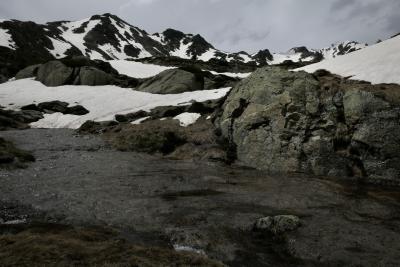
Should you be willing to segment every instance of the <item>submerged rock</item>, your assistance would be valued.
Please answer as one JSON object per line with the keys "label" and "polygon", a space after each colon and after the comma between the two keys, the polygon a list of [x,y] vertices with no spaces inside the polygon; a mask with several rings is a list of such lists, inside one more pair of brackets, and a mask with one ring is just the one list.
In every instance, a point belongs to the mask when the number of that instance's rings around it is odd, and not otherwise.
{"label": "submerged rock", "polygon": [[297,216],[291,215],[279,215],[277,216],[270,217],[272,216],[270,216],[258,219],[255,223],[254,226],[254,230],[263,231],[267,231],[275,235],[279,235],[296,229],[301,225],[300,220]]}

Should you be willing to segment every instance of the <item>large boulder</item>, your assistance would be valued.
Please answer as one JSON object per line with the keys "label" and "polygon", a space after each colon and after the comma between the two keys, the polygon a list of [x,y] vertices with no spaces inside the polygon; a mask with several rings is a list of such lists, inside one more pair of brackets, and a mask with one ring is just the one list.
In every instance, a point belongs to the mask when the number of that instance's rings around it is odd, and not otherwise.
{"label": "large boulder", "polygon": [[400,172],[400,137],[396,134],[400,132],[400,101],[399,86],[391,85],[373,86],[369,84],[346,81],[337,77],[331,76],[318,77],[304,72],[291,72],[278,68],[267,68],[258,70],[232,90],[224,105],[222,115],[217,121],[223,135],[230,144],[231,150],[235,151],[237,160],[243,164],[252,167],[278,173],[303,172],[319,175],[338,176],[353,176],[367,178],[371,181],[382,181],[399,182]]}
{"label": "large boulder", "polygon": [[17,73],[15,77],[18,81],[18,79],[23,79],[36,77],[39,69],[41,65],[39,64],[37,65],[35,65],[29,66],[21,70]]}
{"label": "large boulder", "polygon": [[44,64],[40,66],[37,72],[37,80],[41,82],[45,85],[51,87],[59,86],[63,85],[68,84],[71,79],[73,79],[74,68],[68,67],[61,62],[54,60],[56,61],[51,61]]}
{"label": "large boulder", "polygon": [[159,74],[145,81],[139,86],[135,90],[142,91],[151,93],[162,94],[173,94],[192,91],[200,90],[204,90],[204,77],[188,71],[180,69],[169,69],[171,70],[166,70]]}
{"label": "large boulder", "polygon": [[91,67],[85,66],[80,68],[79,72],[79,76],[75,80],[74,84],[81,85],[94,86],[98,86],[112,84],[113,80],[113,77],[109,74],[105,72],[94,67]]}

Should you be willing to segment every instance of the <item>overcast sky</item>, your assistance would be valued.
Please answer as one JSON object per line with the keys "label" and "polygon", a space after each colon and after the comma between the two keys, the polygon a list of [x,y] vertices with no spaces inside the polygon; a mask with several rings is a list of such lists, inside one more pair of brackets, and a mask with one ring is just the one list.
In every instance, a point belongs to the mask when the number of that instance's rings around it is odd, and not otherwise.
{"label": "overcast sky", "polygon": [[243,50],[253,52],[267,48],[277,52],[287,50],[292,47],[303,45],[312,48],[322,48],[336,41],[351,40],[373,43],[380,38],[384,39],[400,31],[400,0],[0,0],[0,19],[9,19],[32,20],[38,22],[42,22],[58,20],[76,20],[85,18],[95,14],[112,13],[117,15],[134,25],[152,33],[162,31],[169,27],[189,33],[200,33],[217,48],[231,52]]}

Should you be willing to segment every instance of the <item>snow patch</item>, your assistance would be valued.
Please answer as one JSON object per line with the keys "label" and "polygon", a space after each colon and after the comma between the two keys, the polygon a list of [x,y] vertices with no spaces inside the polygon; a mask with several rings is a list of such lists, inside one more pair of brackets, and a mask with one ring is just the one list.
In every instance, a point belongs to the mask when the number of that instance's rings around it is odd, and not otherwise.
{"label": "snow patch", "polygon": [[171,56],[174,56],[185,59],[190,59],[191,57],[188,53],[187,54],[188,50],[192,44],[192,42],[190,42],[186,44],[185,45],[183,39],[180,43],[180,47],[176,50],[170,53]]}
{"label": "snow patch", "polygon": [[131,61],[117,60],[108,61],[112,66],[114,68],[121,74],[136,78],[147,78],[152,77],[164,71],[169,69],[173,69],[175,67],[168,67],[150,64],[146,64],[138,62]]}
{"label": "snow patch", "polygon": [[[62,35],[63,38],[68,41],[79,49],[84,55],[88,55],[86,51],[85,41],[84,38],[96,25],[100,23],[100,20],[95,20],[85,19],[79,21],[63,23],[62,27],[59,27],[60,30],[64,31]],[[74,33],[73,30],[74,30],[81,27],[83,23],[88,23],[83,33]],[[63,29],[64,26],[68,29],[65,32]]]}
{"label": "snow patch", "polygon": [[144,121],[150,118],[149,116],[145,117],[144,117],[136,120],[132,122],[131,123],[131,124],[136,125],[140,124]]}
{"label": "snow patch", "polygon": [[73,104],[81,105],[90,111],[88,114],[82,116],[70,115],[65,115],[60,113],[46,114],[43,119],[31,124],[35,128],[70,128],[74,129],[79,128],[86,120],[103,121],[113,120],[116,114],[126,114],[135,112],[140,110],[149,111],[154,108],[160,106],[169,106],[188,105],[194,101],[201,102],[218,99],[223,97],[229,92],[231,88],[227,88],[211,90],[206,90],[167,95],[161,95],[135,91],[128,88],[122,88],[115,86],[73,86],[73,85],[54,87],[46,87],[41,83],[32,79],[24,79],[0,84],[0,105],[5,106],[9,103],[14,103],[11,109],[18,109],[22,106],[34,103],[39,103],[49,101],[58,100]]}
{"label": "snow patch", "polygon": [[186,127],[190,125],[195,123],[201,116],[201,114],[195,113],[190,113],[186,112],[181,114],[173,118],[173,119],[181,121],[180,122],[180,126]]}
{"label": "snow patch", "polygon": [[297,71],[304,71],[312,73],[320,69],[324,69],[336,74],[346,77],[351,76],[351,79],[368,81],[374,84],[383,83],[396,83],[400,84],[400,36],[396,37],[351,53],[332,59],[327,60],[301,68],[294,70]]}
{"label": "snow patch", "polygon": [[72,47],[71,44],[60,40],[49,37],[49,38],[52,42],[54,48],[51,51],[49,48],[49,52],[56,58],[62,58],[66,56],[66,51]]}
{"label": "snow patch", "polygon": [[214,71],[210,71],[212,74],[217,75],[223,75],[235,78],[242,78],[240,79],[246,78],[252,74],[253,73],[228,73],[230,72],[221,73]]}
{"label": "snow patch", "polygon": [[16,45],[12,38],[11,34],[9,34],[9,31],[5,29],[1,29],[0,27],[0,46],[6,47],[14,50],[16,49]]}
{"label": "snow patch", "polygon": [[213,58],[214,58],[216,50],[211,48],[210,49],[201,55],[196,59],[201,60],[206,62]]}
{"label": "snow patch", "polygon": [[193,252],[197,254],[203,255],[207,255],[206,254],[203,250],[199,249],[196,249],[192,247],[188,246],[181,245],[175,244],[173,246],[175,251],[182,252],[180,251],[185,252]]}

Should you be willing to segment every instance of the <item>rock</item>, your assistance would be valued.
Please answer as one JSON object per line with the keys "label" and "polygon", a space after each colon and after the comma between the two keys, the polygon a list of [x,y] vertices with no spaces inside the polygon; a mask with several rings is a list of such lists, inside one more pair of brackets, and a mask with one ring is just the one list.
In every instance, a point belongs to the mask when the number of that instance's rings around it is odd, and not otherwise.
{"label": "rock", "polygon": [[5,75],[0,74],[0,83],[4,83],[8,81],[8,77],[4,76]]}
{"label": "rock", "polygon": [[19,121],[25,123],[30,123],[35,122],[43,118],[44,118],[42,112],[35,110],[23,110],[19,111],[15,111],[13,114],[14,117]]}
{"label": "rock", "polygon": [[67,84],[71,84],[70,83],[73,78],[73,75],[74,69],[66,66],[62,62],[58,61],[50,61],[40,66],[37,72],[37,80],[41,82],[45,85],[51,87],[59,86]]}
{"label": "rock", "polygon": [[0,130],[17,129],[25,129],[29,128],[28,122],[29,123],[34,122],[43,118],[43,116],[41,112],[30,110],[15,111],[11,110],[6,110],[0,109]]}
{"label": "rock", "polygon": [[258,219],[255,223],[253,229],[259,231],[267,231],[275,235],[280,235],[290,231],[292,231],[296,229],[301,225],[300,220],[297,216],[289,215],[280,215],[272,217],[270,216]]}
{"label": "rock", "polygon": [[17,73],[15,77],[17,80],[22,79],[30,78],[35,77],[36,77],[39,69],[41,65],[42,64],[39,64],[35,65],[29,66],[21,70]]}
{"label": "rock", "polygon": [[213,113],[220,105],[219,100],[215,101],[216,100],[208,100],[210,101],[200,102],[193,102],[189,107],[188,105],[185,111],[185,112],[194,113],[199,113],[203,115]]}
{"label": "rock", "polygon": [[367,83],[344,80],[328,73],[320,73],[316,76],[302,72],[291,72],[275,67],[266,67],[258,70],[240,83],[232,90],[224,104],[222,114],[216,121],[216,125],[221,128],[221,134],[229,143],[230,150],[240,163],[247,166],[278,173],[303,172],[318,175],[338,177],[354,176],[373,182],[378,181],[400,183],[400,138],[395,133],[400,132],[400,85],[372,85]]}
{"label": "rock", "polygon": [[157,120],[125,128],[125,131],[120,132],[112,136],[112,144],[118,149],[122,151],[134,151],[152,154],[159,153],[166,155],[174,151],[179,146],[186,142],[185,141],[178,122],[162,121]]}
{"label": "rock", "polygon": [[46,113],[52,113],[59,112],[65,114],[67,113],[69,103],[60,101],[55,101],[45,102],[38,104],[38,109]]}
{"label": "rock", "polygon": [[106,137],[115,148],[124,151],[131,151],[142,152],[152,154],[161,154],[171,159],[194,160],[203,160],[226,161],[226,154],[223,148],[218,144],[213,125],[209,120],[199,119],[196,123],[186,127],[180,127],[179,122],[172,119],[164,120],[149,120],[137,125],[123,124],[118,128],[114,129],[111,127],[104,131]]}
{"label": "rock", "polygon": [[67,108],[64,114],[79,115],[79,116],[88,114],[90,112],[87,109],[80,105],[78,105],[71,107],[67,107]]}
{"label": "rock", "polygon": [[36,104],[31,104],[23,106],[22,105],[21,110],[31,110],[40,111],[40,110]]}
{"label": "rock", "polygon": [[141,110],[136,112],[127,114],[119,114],[115,115],[115,120],[119,122],[131,122],[136,120],[142,118],[149,116],[149,112],[148,112]]}
{"label": "rock", "polygon": [[179,69],[169,69],[171,70],[166,70],[159,74],[154,77],[148,79],[143,82],[136,90],[146,92],[160,94],[174,94],[192,91],[200,90],[204,90],[204,77],[202,77],[187,71]]}
{"label": "rock", "polygon": [[118,128],[118,122],[112,121],[99,122],[91,121],[86,121],[85,123],[81,125],[81,126],[77,131],[82,134],[99,134],[103,133],[107,131],[113,130],[114,128]]}
{"label": "rock", "polygon": [[112,76],[109,74],[104,72],[104,71],[91,67],[90,67],[85,66],[80,68],[79,72],[79,76],[76,81],[75,84],[81,85],[94,86],[98,86],[112,84],[113,80]]}
{"label": "rock", "polygon": [[186,111],[187,106],[160,106],[155,108],[150,111],[149,116],[150,116],[155,119],[171,117],[174,117]]}

